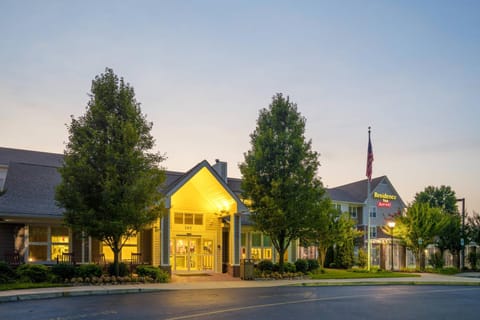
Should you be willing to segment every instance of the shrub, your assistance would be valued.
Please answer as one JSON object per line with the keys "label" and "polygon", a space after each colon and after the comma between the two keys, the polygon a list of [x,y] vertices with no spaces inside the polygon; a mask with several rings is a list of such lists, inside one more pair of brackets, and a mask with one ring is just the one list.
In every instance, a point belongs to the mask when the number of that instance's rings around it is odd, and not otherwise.
{"label": "shrub", "polygon": [[93,264],[83,264],[85,265],[80,265],[77,270],[76,274],[78,277],[87,278],[91,278],[94,276],[99,278],[102,274],[102,269],[99,265]]}
{"label": "shrub", "polygon": [[263,271],[272,272],[274,269],[274,265],[272,261],[270,260],[263,260],[258,263],[257,267],[260,271],[265,272]]}
{"label": "shrub", "polygon": [[320,266],[318,260],[314,259],[309,259],[307,260],[308,264],[308,271],[312,272],[313,271],[317,270]]}
{"label": "shrub", "polygon": [[307,260],[303,259],[298,259],[295,263],[296,270],[297,272],[301,272],[304,274],[305,274],[309,271],[308,270],[309,265]]}
{"label": "shrub", "polygon": [[447,268],[438,269],[438,272],[441,274],[443,274],[450,275],[456,274],[460,271],[455,267],[445,267]]}
{"label": "shrub", "polygon": [[74,277],[75,275],[75,266],[70,264],[67,264],[61,263],[59,264],[53,265],[51,268],[52,273],[60,280],[70,279]]}
{"label": "shrub", "polygon": [[158,267],[147,265],[141,265],[136,268],[136,272],[138,276],[152,279],[156,282],[160,282],[164,283],[168,281],[168,274],[162,270]]}
{"label": "shrub", "polygon": [[[119,263],[119,276],[123,277],[128,275],[129,274],[129,270],[127,265],[124,263]],[[108,265],[108,271],[110,275],[115,275],[115,273],[114,264],[112,263]]]}
{"label": "shrub", "polygon": [[44,282],[48,280],[51,275],[47,266],[42,265],[30,264],[23,264],[17,268],[16,273],[18,277],[21,281],[28,282]]}
{"label": "shrub", "polygon": [[476,270],[477,268],[478,259],[478,255],[477,255],[476,251],[471,251],[468,255],[468,261],[470,264],[472,270]]}
{"label": "shrub", "polygon": [[359,267],[364,268],[367,266],[368,258],[368,256],[364,249],[360,249],[359,248],[358,253],[357,263]]}
{"label": "shrub", "polygon": [[0,283],[8,283],[14,281],[15,277],[15,273],[11,267],[6,263],[4,262],[0,262]]}
{"label": "shrub", "polygon": [[285,262],[284,265],[284,272],[289,273],[294,273],[296,272],[296,268],[295,264],[289,262]]}
{"label": "shrub", "polygon": [[434,254],[430,256],[428,263],[433,266],[434,269],[439,269],[443,268],[444,264],[444,262],[442,254],[439,252],[435,252]]}

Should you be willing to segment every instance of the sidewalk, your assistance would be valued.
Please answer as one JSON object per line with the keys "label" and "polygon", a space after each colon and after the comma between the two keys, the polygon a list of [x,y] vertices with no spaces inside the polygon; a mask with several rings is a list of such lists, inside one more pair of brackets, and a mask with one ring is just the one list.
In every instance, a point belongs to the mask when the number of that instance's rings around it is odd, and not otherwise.
{"label": "sidewalk", "polygon": [[434,274],[421,274],[422,277],[393,278],[350,279],[306,280],[273,280],[245,281],[222,274],[212,274],[208,276],[185,276],[173,275],[171,283],[145,284],[109,285],[93,286],[82,286],[13,290],[5,291],[0,291],[0,303],[7,302],[75,296],[117,294],[148,292],[167,290],[219,289],[228,288],[244,288],[267,287],[309,284],[330,285],[348,285],[363,284],[367,285],[404,284],[441,284],[452,285],[456,284],[461,285],[480,285],[480,273],[467,273],[454,276],[449,276]]}

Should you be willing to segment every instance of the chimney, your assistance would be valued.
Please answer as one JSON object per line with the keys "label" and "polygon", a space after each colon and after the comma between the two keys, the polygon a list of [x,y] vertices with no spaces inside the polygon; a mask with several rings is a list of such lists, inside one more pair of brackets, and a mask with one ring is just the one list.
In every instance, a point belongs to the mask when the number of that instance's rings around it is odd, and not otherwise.
{"label": "chimney", "polygon": [[212,166],[215,170],[226,183],[227,183],[227,162],[220,161],[219,159],[215,159],[215,164]]}

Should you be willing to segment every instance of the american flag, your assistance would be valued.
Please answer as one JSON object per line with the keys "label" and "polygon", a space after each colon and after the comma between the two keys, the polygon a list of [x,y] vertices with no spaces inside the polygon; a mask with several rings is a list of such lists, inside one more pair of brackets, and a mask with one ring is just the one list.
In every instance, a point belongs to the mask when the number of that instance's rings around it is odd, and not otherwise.
{"label": "american flag", "polygon": [[366,171],[366,175],[369,181],[371,181],[372,175],[372,166],[374,158],[373,155],[373,151],[370,136],[370,127],[369,130],[369,136],[368,147],[367,162]]}

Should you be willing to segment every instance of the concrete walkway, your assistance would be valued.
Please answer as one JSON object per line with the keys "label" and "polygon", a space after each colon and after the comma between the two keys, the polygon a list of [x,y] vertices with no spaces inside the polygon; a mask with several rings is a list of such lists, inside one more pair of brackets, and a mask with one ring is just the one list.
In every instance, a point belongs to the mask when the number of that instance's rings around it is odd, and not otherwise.
{"label": "concrete walkway", "polygon": [[0,303],[7,302],[75,296],[117,294],[148,292],[167,290],[217,289],[228,288],[244,288],[267,287],[309,284],[328,285],[361,285],[410,284],[415,284],[476,285],[480,285],[480,273],[466,273],[453,276],[449,276],[434,274],[423,274],[419,277],[393,278],[344,279],[312,280],[308,279],[302,280],[271,280],[243,281],[237,278],[232,278],[226,275],[218,274],[213,274],[206,276],[185,276],[173,275],[171,283],[151,284],[102,285],[47,288],[0,291]]}

